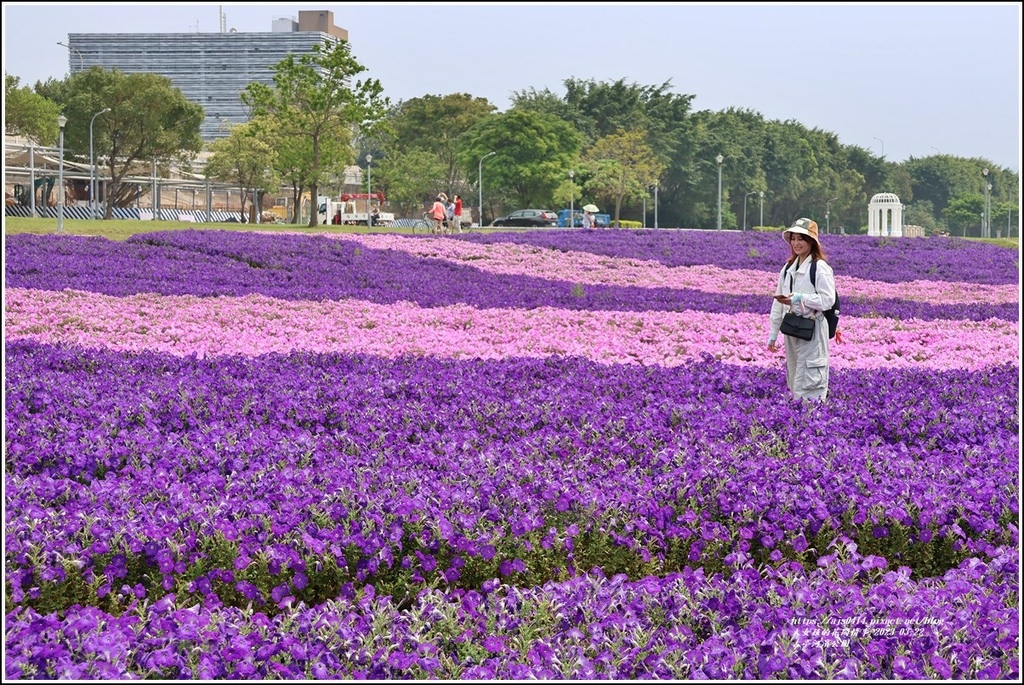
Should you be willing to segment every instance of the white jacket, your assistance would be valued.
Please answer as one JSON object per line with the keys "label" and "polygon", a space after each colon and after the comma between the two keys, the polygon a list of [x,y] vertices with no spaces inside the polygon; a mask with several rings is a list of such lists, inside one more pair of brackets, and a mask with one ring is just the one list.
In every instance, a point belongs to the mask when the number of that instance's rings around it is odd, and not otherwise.
{"label": "white jacket", "polygon": [[796,398],[824,400],[828,396],[829,378],[829,350],[828,325],[822,313],[833,306],[835,299],[834,271],[824,260],[817,260],[816,287],[810,280],[811,259],[807,259],[797,267],[795,263],[780,270],[776,294],[787,295],[792,294],[793,303],[790,307],[773,300],[771,311],[769,344],[777,339],[785,312],[790,309],[798,315],[817,320],[812,339],[808,341],[785,335],[787,386]]}
{"label": "white jacket", "polygon": [[792,293],[799,293],[790,308],[774,300],[771,308],[769,342],[777,339],[783,317],[790,309],[799,316],[810,318],[820,318],[823,312],[833,307],[836,297],[834,273],[830,265],[825,260],[817,260],[816,289],[810,280],[810,269],[812,260],[808,258],[798,266],[795,261],[789,268],[784,267],[780,272],[775,295],[788,295]]}

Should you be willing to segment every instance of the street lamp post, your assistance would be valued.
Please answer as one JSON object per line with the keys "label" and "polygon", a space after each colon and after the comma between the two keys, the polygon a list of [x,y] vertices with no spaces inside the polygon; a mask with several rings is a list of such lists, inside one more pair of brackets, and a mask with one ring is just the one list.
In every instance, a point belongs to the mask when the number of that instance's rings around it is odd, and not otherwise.
{"label": "street lamp post", "polygon": [[982,234],[982,238],[990,238],[988,227],[988,213],[989,191],[991,185],[987,183],[987,178],[990,170],[986,167],[982,171],[985,182],[985,200],[983,209]]}
{"label": "street lamp post", "polygon": [[57,228],[59,233],[63,233],[64,205],[64,190],[63,179],[64,157],[64,129],[68,119],[63,115],[59,115],[57,121],[59,128],[59,162],[58,185],[58,219]]}
{"label": "street lamp post", "polygon": [[760,220],[759,225],[763,227],[764,226],[763,217],[763,209],[764,191],[759,191],[760,205]]}
{"label": "street lamp post", "polygon": [[722,188],[722,164],[725,158],[720,154],[718,154],[715,159],[718,166],[718,184],[717,207],[717,230],[721,230],[722,226],[722,208],[721,204]]}
{"label": "street lamp post", "polygon": [[658,229],[658,195],[659,187],[657,184],[654,189],[654,229]]}
{"label": "street lamp post", "polygon": [[575,174],[574,170],[570,170],[568,173],[570,181],[570,214],[567,223],[567,228],[575,228],[574,211],[574,178]]}
{"label": "street lamp post", "polygon": [[748,191],[744,196],[744,202],[743,219],[742,230],[745,231],[746,229],[747,205],[747,199],[750,195],[754,194],[758,191]]}
{"label": "street lamp post", "polygon": [[93,125],[97,116],[111,111],[109,107],[94,114],[90,122],[90,134],[89,138],[90,160],[90,176],[89,197],[90,219],[96,219],[95,197],[96,193],[96,178],[93,151]]}
{"label": "street lamp post", "polygon": [[884,142],[881,138],[875,137],[873,137],[874,139],[879,141],[881,144],[881,151],[880,156],[884,158]]}
{"label": "street lamp post", "polygon": [[830,206],[831,202],[835,201],[839,198],[832,198],[826,202],[826,234],[830,234]]}
{"label": "street lamp post", "polygon": [[68,49],[70,51],[72,51],[78,54],[80,62],[80,71],[84,71],[84,59],[82,55],[81,51],[75,48],[58,41],[57,44]]}
{"label": "street lamp post", "polygon": [[496,152],[492,151],[481,157],[478,163],[478,200],[479,224],[482,228],[484,224],[483,219],[483,198],[482,175],[482,162],[486,158],[496,154]]}
{"label": "street lamp post", "polygon": [[987,183],[985,186],[985,200],[984,204],[985,218],[985,232],[986,238],[992,238],[991,202],[991,192],[993,187],[992,183]]}
{"label": "street lamp post", "polygon": [[371,183],[372,179],[371,172],[372,155],[367,154],[365,158],[367,163],[367,199],[366,203],[367,225],[369,228],[371,224],[370,214],[371,190]]}

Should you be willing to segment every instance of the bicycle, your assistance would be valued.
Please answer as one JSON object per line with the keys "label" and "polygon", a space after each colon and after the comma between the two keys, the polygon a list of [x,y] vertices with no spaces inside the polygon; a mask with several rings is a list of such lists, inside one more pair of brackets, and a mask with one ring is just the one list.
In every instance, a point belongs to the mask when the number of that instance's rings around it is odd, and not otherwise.
{"label": "bicycle", "polygon": [[423,218],[415,221],[412,227],[412,232],[415,234],[418,230],[427,233],[432,232],[434,227],[434,223],[429,213],[424,213]]}

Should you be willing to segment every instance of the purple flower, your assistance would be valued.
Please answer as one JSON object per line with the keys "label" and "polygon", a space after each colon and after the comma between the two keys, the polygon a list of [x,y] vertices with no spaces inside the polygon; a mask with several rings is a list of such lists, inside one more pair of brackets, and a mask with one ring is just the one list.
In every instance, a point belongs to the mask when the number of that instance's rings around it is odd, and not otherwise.
{"label": "purple flower", "polygon": [[494,654],[502,653],[505,649],[504,638],[499,636],[491,635],[484,639],[483,646],[486,650]]}

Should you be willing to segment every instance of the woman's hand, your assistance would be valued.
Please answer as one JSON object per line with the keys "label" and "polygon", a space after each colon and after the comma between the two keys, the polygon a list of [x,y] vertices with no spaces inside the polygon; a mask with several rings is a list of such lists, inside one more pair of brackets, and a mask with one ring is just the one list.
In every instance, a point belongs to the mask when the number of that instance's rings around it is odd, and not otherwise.
{"label": "woman's hand", "polygon": [[776,340],[769,342],[768,349],[772,353],[780,351],[781,347]]}
{"label": "woman's hand", "polygon": [[788,295],[775,295],[774,299],[780,303],[788,306],[792,304],[792,294]]}

